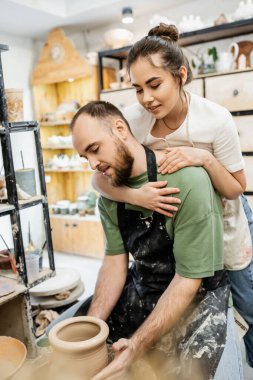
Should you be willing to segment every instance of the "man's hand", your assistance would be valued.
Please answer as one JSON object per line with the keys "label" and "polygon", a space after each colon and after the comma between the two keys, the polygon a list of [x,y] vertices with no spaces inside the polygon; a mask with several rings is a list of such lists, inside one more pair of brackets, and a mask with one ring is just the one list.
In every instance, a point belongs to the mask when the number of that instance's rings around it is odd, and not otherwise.
{"label": "man's hand", "polygon": [[106,367],[90,380],[123,380],[127,374],[130,367],[136,357],[136,353],[133,344],[129,339],[122,338],[115,342],[112,346],[112,348],[115,353],[115,357],[113,361]]}
{"label": "man's hand", "polygon": [[181,199],[177,198],[170,195],[178,193],[181,191],[177,188],[166,187],[168,181],[159,181],[157,182],[150,182],[138,189],[134,189],[134,194],[133,198],[130,203],[135,204],[150,210],[155,211],[168,217],[173,217],[173,212],[177,212],[178,208],[172,204],[181,204]]}
{"label": "man's hand", "polygon": [[205,166],[206,161],[211,153],[205,150],[191,147],[181,146],[183,147],[166,148],[163,157],[158,163],[159,168],[158,171],[163,174],[168,173],[173,173],[182,168],[189,166]]}

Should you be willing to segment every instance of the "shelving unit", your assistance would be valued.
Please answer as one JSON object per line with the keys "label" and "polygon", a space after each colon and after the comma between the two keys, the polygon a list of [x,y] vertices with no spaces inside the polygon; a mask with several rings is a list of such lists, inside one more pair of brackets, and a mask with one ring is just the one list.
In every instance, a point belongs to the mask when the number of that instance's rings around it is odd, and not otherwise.
{"label": "shelving unit", "polygon": [[[78,197],[89,191],[93,191],[91,183],[92,171],[88,169],[88,162],[77,166],[63,166],[58,163],[54,156],[65,155],[70,157],[76,153],[68,140],[59,138],[71,135],[69,127],[73,114],[62,115],[61,120],[57,110],[60,105],[75,101],[81,106],[92,100],[99,99],[99,92],[98,67],[89,64],[75,48],[73,44],[59,28],[51,31],[41,53],[38,63],[33,72],[32,81],[36,118],[40,121],[41,140],[42,144],[49,204],[53,205],[61,200],[77,201]],[[103,254],[103,235],[101,223],[97,218],[92,222],[88,221],[86,216],[82,218],[75,214],[75,222],[71,223],[73,218],[70,214],[64,215],[63,223],[61,215],[50,215],[53,241],[55,250],[70,253],[84,254],[99,257]],[[104,67],[102,70],[105,84],[115,80],[115,69]],[[51,53],[55,45],[60,45],[65,53],[61,59],[54,61]],[[59,144],[51,143],[50,137],[57,135]],[[97,236],[92,241],[92,236]],[[49,118],[45,117],[49,112]]]}
{"label": "shelving unit", "polygon": [[[14,290],[12,293],[0,298],[0,335],[9,335],[17,338],[21,340],[26,344],[28,351],[28,355],[33,358],[36,354],[36,349],[35,338],[33,334],[33,324],[31,314],[31,308],[29,298],[29,289],[39,283],[52,276],[55,270],[48,206],[43,162],[38,123],[34,121],[9,123],[5,94],[3,74],[2,70],[1,53],[8,50],[7,45],[0,45],[0,136],[7,193],[7,199],[1,199],[0,210],[0,218],[9,216],[12,233],[14,249],[18,272],[15,274],[10,270],[0,270],[0,279],[13,285]],[[22,232],[21,213],[24,209],[29,209],[40,204],[43,211],[43,225],[45,232],[49,262],[49,268],[44,268],[34,280],[30,281],[27,274],[26,258]],[[27,132],[32,133],[35,143],[40,186],[40,194],[29,199],[20,201],[18,197],[14,164],[12,139],[12,135]],[[5,231],[1,231],[2,235]]]}
{"label": "shelving unit", "polygon": [[[223,39],[246,34],[253,33],[253,18],[237,21],[220,25],[180,34],[179,43],[182,47]],[[104,63],[104,59],[108,58],[118,62],[119,66],[119,71],[123,66],[123,62],[124,62],[132,45],[120,48],[101,51],[98,53],[99,63],[99,74],[100,92],[103,92],[103,90],[107,90],[104,85],[103,69]],[[113,91],[118,91],[116,90],[110,90]]]}

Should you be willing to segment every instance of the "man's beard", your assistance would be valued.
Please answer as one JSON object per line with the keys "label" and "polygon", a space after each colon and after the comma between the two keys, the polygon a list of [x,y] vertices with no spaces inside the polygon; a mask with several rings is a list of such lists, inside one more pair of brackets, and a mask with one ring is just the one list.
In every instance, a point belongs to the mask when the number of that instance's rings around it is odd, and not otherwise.
{"label": "man's beard", "polygon": [[115,144],[116,148],[116,155],[115,164],[113,167],[114,171],[114,175],[110,177],[111,184],[114,186],[121,186],[126,184],[131,174],[134,159],[127,147],[122,143],[120,139],[116,138]]}

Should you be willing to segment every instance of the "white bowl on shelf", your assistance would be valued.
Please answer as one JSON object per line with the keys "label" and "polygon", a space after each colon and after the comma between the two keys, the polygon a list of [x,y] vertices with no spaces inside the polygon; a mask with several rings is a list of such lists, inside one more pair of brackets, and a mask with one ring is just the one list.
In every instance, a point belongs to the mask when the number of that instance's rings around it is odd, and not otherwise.
{"label": "white bowl on shelf", "polygon": [[115,90],[121,88],[121,84],[118,82],[111,82],[109,86],[110,86],[110,89]]}
{"label": "white bowl on shelf", "polygon": [[129,45],[131,42],[133,38],[133,33],[130,31],[126,29],[122,28],[117,28],[109,30],[104,34],[104,39],[107,45],[112,48],[118,48]]}

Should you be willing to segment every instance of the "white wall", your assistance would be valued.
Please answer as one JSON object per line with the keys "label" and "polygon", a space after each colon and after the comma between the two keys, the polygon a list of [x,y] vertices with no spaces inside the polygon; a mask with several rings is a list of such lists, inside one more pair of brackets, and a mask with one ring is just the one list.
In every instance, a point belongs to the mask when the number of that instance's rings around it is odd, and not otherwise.
{"label": "white wall", "polygon": [[[200,15],[202,20],[207,27],[213,25],[213,21],[218,17],[220,13],[224,13],[230,19],[237,8],[239,3],[239,0],[226,0],[221,2],[220,0],[194,0],[190,2],[182,5],[161,9],[157,9],[157,14],[167,17],[170,20],[175,22],[178,27],[183,15],[193,15],[195,16]],[[69,27],[66,32],[66,33],[74,42],[76,46],[81,52],[90,51],[96,51],[103,50],[107,48],[104,41],[103,36],[106,30],[113,28],[126,28],[130,30],[134,33],[134,41],[138,40],[148,33],[150,26],[149,21],[153,14],[147,14],[143,16],[136,18],[133,24],[125,25],[120,22],[108,24],[107,26],[100,27],[84,32],[85,28],[79,33],[71,33]]]}
{"label": "white wall", "polygon": [[[0,44],[9,45],[10,50],[2,53],[1,55],[3,67],[5,88],[22,88],[24,92],[24,120],[33,120],[33,115],[32,96],[30,82],[31,73],[34,66],[34,52],[32,39],[0,34]],[[35,168],[36,158],[34,144],[32,136],[32,133],[17,133],[12,136],[13,153],[15,169],[22,167],[20,162],[20,150],[22,150],[26,156],[27,165]],[[12,235],[11,231],[10,218],[8,216],[0,218],[0,232],[3,236],[9,246],[13,247]],[[39,228],[35,228],[34,233],[34,240],[41,245],[41,241],[44,240],[43,230],[42,233]],[[24,211],[22,219],[24,222],[24,227],[28,225],[29,216]],[[35,214],[34,210],[30,210],[31,220],[38,220]],[[0,149],[0,169],[2,166],[2,157],[1,146]],[[0,238],[0,249],[4,249],[4,245]],[[37,189],[38,187],[38,171],[36,170]],[[35,223],[30,224],[35,225]]]}
{"label": "white wall", "polygon": [[33,120],[33,112],[31,90],[30,81],[31,75],[34,65],[34,58],[35,56],[33,46],[33,40],[26,38],[21,38],[17,36],[13,36],[0,34],[0,44],[9,45],[9,51],[4,52],[1,54],[4,73],[4,78],[5,88],[22,88],[24,92],[24,120]]}

